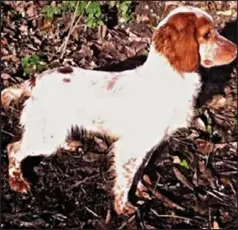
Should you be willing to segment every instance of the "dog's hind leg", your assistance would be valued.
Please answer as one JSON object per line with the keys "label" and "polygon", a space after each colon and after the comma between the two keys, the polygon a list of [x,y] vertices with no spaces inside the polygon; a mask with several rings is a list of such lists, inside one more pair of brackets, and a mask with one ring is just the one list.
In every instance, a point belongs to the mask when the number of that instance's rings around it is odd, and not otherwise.
{"label": "dog's hind leg", "polygon": [[47,113],[47,111],[44,113],[36,113],[39,109],[39,104],[35,103],[34,99],[28,99],[25,104],[25,106],[23,109],[20,122],[23,130],[22,137],[19,141],[9,144],[7,148],[9,160],[9,183],[11,187],[14,191],[21,192],[27,192],[30,187],[28,182],[24,178],[22,174],[21,168],[21,164],[22,160],[29,156],[48,156],[56,152],[60,148],[64,145],[67,133],[67,129],[62,121],[54,117],[50,117]]}
{"label": "dog's hind leg", "polygon": [[15,101],[22,97],[27,97],[31,96],[31,93],[32,87],[34,84],[35,79],[30,79],[18,84],[16,84],[12,86],[5,88],[1,93],[1,104],[4,110],[7,110],[9,107],[12,101]]}
{"label": "dog's hind leg", "polygon": [[[17,192],[27,192],[30,188],[30,186],[23,176],[21,168],[21,164],[22,160],[29,156],[37,156],[41,155],[44,156],[48,156],[56,152],[58,148],[62,147],[64,144],[64,137],[62,136],[58,136],[53,133],[48,135],[41,132],[45,127],[40,127],[37,129],[26,130],[23,132],[23,136],[21,140],[12,143],[7,146],[8,157],[9,161],[9,182],[11,189]],[[62,141],[58,138],[62,137]]]}

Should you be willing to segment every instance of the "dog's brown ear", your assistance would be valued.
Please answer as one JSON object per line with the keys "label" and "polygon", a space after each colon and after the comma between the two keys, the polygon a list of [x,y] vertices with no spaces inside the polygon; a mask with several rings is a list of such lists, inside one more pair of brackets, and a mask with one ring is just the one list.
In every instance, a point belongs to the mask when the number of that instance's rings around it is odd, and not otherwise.
{"label": "dog's brown ear", "polygon": [[196,37],[196,27],[191,18],[186,14],[181,13],[174,16],[164,25],[159,28],[154,32],[153,39],[154,44],[157,51],[165,55],[168,59],[171,65],[179,72],[194,72],[198,68],[199,64],[199,46]]}

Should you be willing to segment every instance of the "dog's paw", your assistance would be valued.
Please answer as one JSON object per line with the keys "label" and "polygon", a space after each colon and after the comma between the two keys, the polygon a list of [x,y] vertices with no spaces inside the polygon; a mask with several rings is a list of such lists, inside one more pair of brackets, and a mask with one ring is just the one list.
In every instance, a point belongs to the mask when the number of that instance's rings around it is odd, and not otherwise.
{"label": "dog's paw", "polygon": [[28,182],[25,180],[24,180],[22,176],[18,175],[14,176],[13,178],[13,176],[9,178],[9,184],[12,190],[16,192],[22,193],[26,193],[30,190],[30,186]]}
{"label": "dog's paw", "polygon": [[115,197],[114,204],[114,209],[118,216],[119,215],[129,215],[134,213],[137,209],[137,208],[128,201],[122,201],[124,200],[120,198],[122,197]]}

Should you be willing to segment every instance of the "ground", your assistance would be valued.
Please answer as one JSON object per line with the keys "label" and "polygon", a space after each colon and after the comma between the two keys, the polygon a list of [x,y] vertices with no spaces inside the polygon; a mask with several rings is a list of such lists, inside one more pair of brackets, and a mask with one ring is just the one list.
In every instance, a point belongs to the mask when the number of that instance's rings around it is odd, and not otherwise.
{"label": "ground", "polygon": [[[196,112],[191,127],[179,130],[165,145],[154,152],[142,176],[145,182],[151,181],[150,185],[146,185],[151,192],[153,199],[140,208],[135,215],[117,217],[111,210],[111,192],[112,180],[108,171],[109,161],[106,153],[109,146],[100,139],[83,139],[84,146],[80,152],[70,153],[62,151],[48,158],[27,158],[22,165],[24,174],[32,184],[31,192],[24,195],[16,193],[10,190],[8,182],[6,146],[20,131],[18,119],[21,106],[13,105],[8,112],[1,111],[2,120],[1,125],[2,142],[1,161],[1,228],[53,228],[61,229],[80,228],[89,229],[112,228],[127,229],[134,228],[151,229],[156,228],[163,229],[222,228],[237,229],[237,114],[237,82],[236,73],[237,61],[229,65],[210,69],[200,69],[203,85],[195,107]],[[46,68],[68,64],[89,69],[96,68],[119,71],[140,65],[145,61],[151,38],[152,28],[171,9],[184,4],[194,5],[206,10],[215,18],[216,26],[222,34],[233,42],[237,42],[237,16],[236,1],[162,1],[134,2],[131,13],[132,19],[128,24],[115,20],[115,12],[104,7],[104,19],[107,25],[89,29],[81,17],[70,36],[65,49],[59,49],[68,35],[73,13],[66,13],[54,17],[53,21],[45,20],[42,9],[48,3],[41,1],[22,1],[1,3],[2,22],[1,27],[1,78],[2,88],[34,76]],[[29,60],[23,57],[36,54],[33,69]],[[57,6],[56,2],[50,1],[53,7]]]}

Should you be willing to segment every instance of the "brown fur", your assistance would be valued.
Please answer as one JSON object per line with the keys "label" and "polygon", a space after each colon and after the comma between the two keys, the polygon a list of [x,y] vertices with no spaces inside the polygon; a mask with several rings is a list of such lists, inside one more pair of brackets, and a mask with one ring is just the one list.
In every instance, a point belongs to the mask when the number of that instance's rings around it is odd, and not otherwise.
{"label": "brown fur", "polygon": [[35,87],[36,83],[36,78],[32,78],[30,79],[29,80],[29,86],[31,89]]}
{"label": "brown fur", "polygon": [[164,25],[154,33],[153,40],[155,44],[155,48],[166,56],[170,62],[171,65],[179,72],[194,72],[198,68],[199,64],[199,54],[198,50],[199,46],[196,37],[196,26],[194,22],[196,16],[191,13],[182,13],[174,16]]}
{"label": "brown fur", "polygon": [[222,45],[220,46],[219,47],[215,57],[218,63],[221,62],[225,61],[229,61],[237,51],[237,49],[236,45],[235,45],[230,42],[226,41],[220,36],[216,36],[216,42]]}
{"label": "brown fur", "polygon": [[68,78],[63,78],[63,82],[66,83],[70,83],[72,81]]}
{"label": "brown fur", "polygon": [[16,152],[19,150],[20,146],[20,141],[18,141],[8,145],[7,149],[8,153],[9,167],[9,172],[12,172],[10,173],[9,174],[9,184],[12,189],[13,187],[15,191],[19,191],[26,192],[29,190],[30,186],[29,184],[23,177],[21,169],[21,165],[16,161],[15,156]]}
{"label": "brown fur", "polygon": [[73,71],[74,70],[70,67],[64,66],[66,67],[60,67],[57,69],[59,73],[66,74],[72,73]]}
{"label": "brown fur", "polygon": [[107,86],[107,90],[112,90],[116,84],[116,82],[119,80],[118,76],[116,76],[114,77],[108,81]]}

